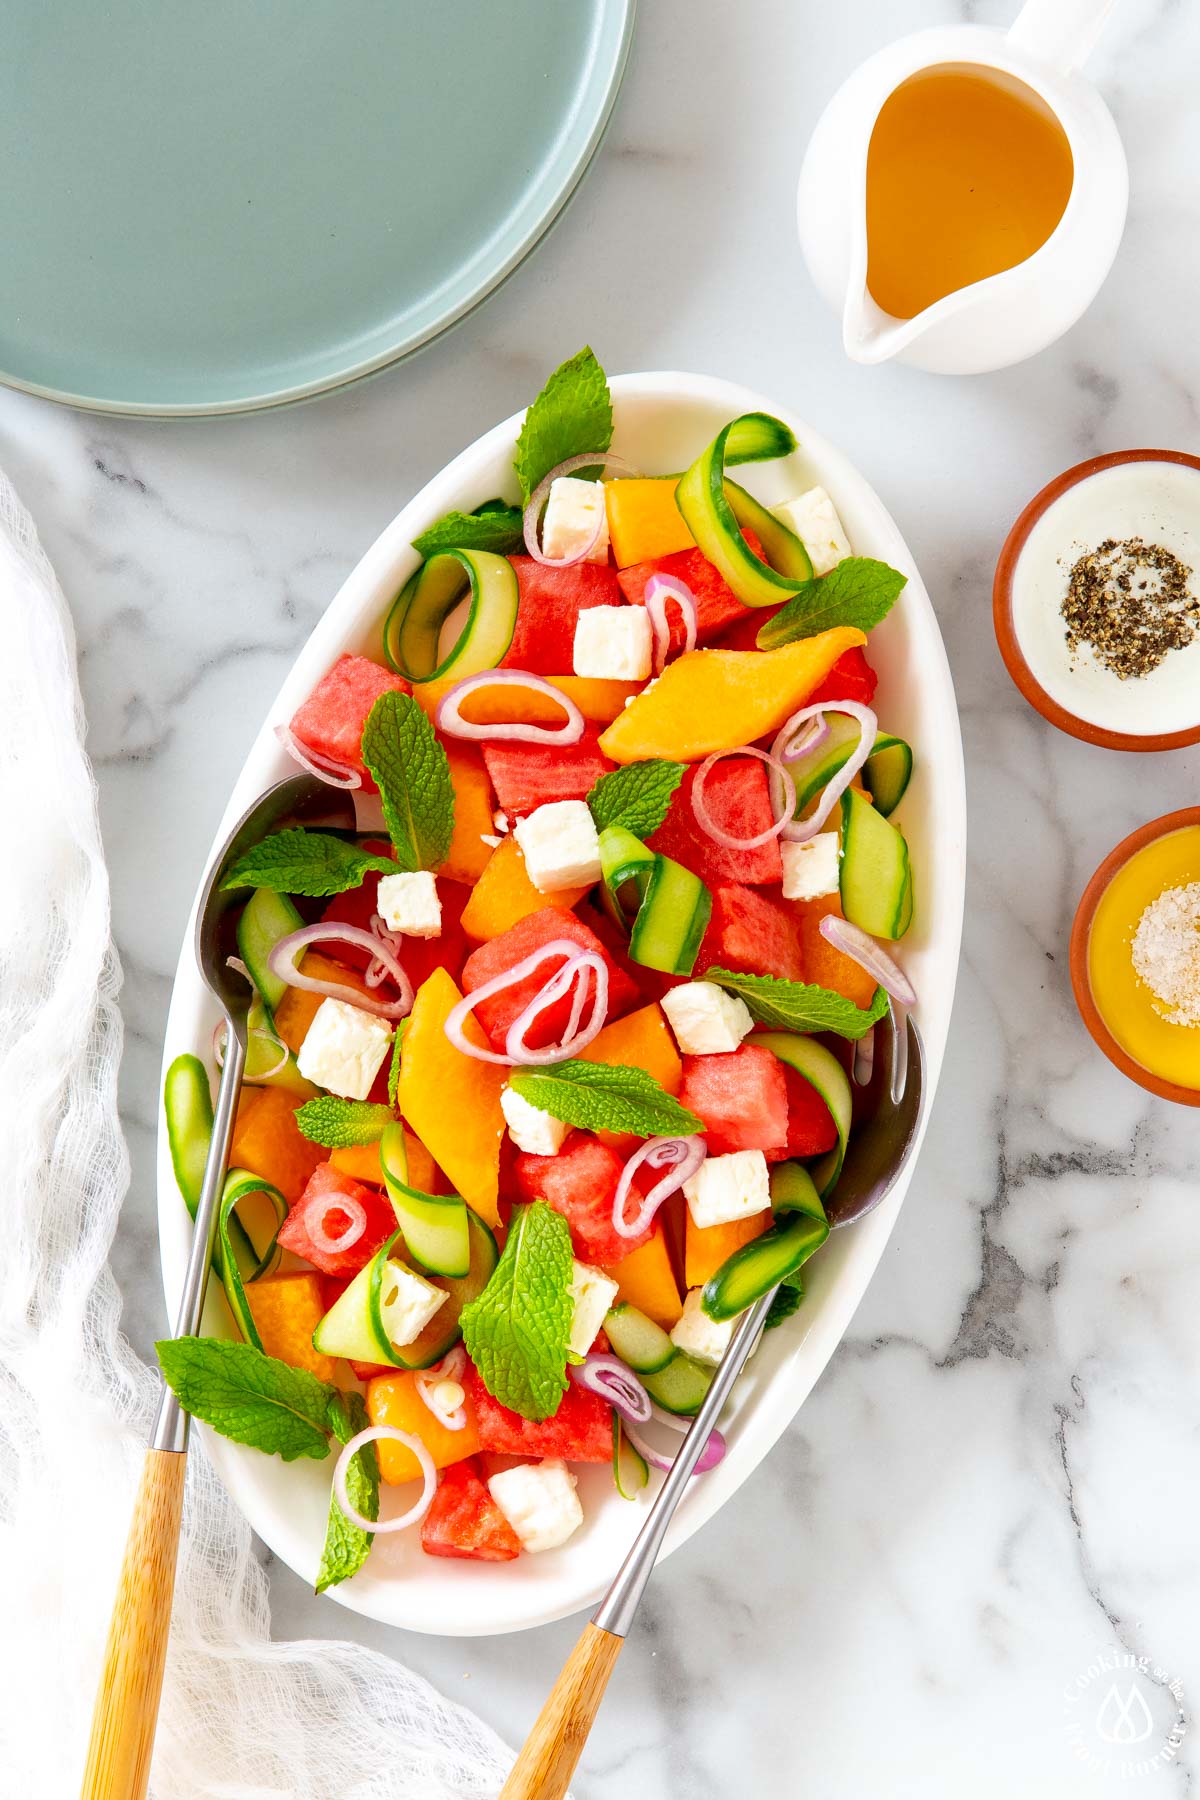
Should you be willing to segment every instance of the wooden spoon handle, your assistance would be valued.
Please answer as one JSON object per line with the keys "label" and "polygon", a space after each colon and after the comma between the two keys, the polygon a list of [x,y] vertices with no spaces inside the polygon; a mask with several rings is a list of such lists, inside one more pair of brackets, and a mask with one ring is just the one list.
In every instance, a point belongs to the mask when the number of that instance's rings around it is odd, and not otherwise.
{"label": "wooden spoon handle", "polygon": [[146,1455],[113,1609],[82,1788],[82,1800],[143,1800],[148,1784],[171,1613],[187,1458],[183,1452],[149,1449]]}
{"label": "wooden spoon handle", "polygon": [[589,1622],[568,1658],[527,1739],[502,1790],[499,1800],[563,1800],[598,1710],[624,1639]]}

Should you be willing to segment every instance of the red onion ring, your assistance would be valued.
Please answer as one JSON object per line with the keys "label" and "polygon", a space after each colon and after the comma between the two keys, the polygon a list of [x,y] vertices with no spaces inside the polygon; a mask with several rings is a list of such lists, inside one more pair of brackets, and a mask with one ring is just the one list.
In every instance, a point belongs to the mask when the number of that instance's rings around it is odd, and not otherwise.
{"label": "red onion ring", "polygon": [[814,717],[793,739],[787,750],[784,761],[794,761],[818,748],[830,734],[830,728],[823,711],[818,717]]}
{"label": "red onion ring", "polygon": [[666,602],[673,598],[680,610],[685,636],[684,653],[694,650],[697,642],[698,620],[696,601],[691,589],[682,580],[655,572],[647,579],[643,592],[643,604],[651,620],[653,633],[655,673],[661,673],[667,662],[670,649],[670,628],[666,610]]}
{"label": "red onion ring", "polygon": [[[625,1419],[623,1427],[630,1443],[647,1462],[660,1471],[668,1471],[673,1467],[674,1457],[666,1456],[649,1444],[635,1424]],[[725,1438],[719,1430],[713,1429],[693,1471],[693,1475],[699,1475],[709,1471],[723,1460],[727,1448]],[[690,1427],[690,1420],[682,1423],[685,1430]]]}
{"label": "red onion ring", "polygon": [[626,460],[609,452],[589,452],[566,459],[549,471],[535,489],[524,511],[523,532],[526,549],[533,559],[549,568],[566,568],[584,560],[596,546],[606,518],[602,509],[593,532],[583,549],[564,558],[551,558],[545,555],[538,540],[538,528],[541,512],[554,480],[573,473],[583,467],[616,467],[627,475],[636,473]]}
{"label": "red onion ring", "polygon": [[835,914],[826,914],[820,921],[820,933],[833,947],[856,963],[882,987],[891,998],[906,1006],[914,1006],[917,997],[911,983],[896,963],[868,933],[848,920]]}
{"label": "red onion ring", "polygon": [[[718,751],[708,756],[698,767],[691,792],[691,802],[694,815],[702,830],[719,845],[727,849],[748,850],[759,847],[782,835],[793,818],[797,800],[795,781],[782,758],[775,751],[769,753],[751,745],[732,750]],[[774,778],[768,786],[774,817],[771,827],[749,838],[740,838],[717,826],[703,798],[703,789],[709,773],[716,763],[731,756],[743,756],[757,759],[766,764]]]}
{"label": "red onion ring", "polygon": [[815,812],[808,819],[788,821],[782,834],[790,841],[806,842],[820,831],[843,792],[848,788],[871,754],[877,732],[877,716],[871,708],[853,701],[822,701],[799,709],[782,726],[771,747],[771,755],[786,763],[801,753],[795,749],[795,735],[798,727],[827,712],[843,713],[857,720],[860,726],[860,743],[846,762],[827,783]]}
{"label": "red onion ring", "polygon": [[[404,1018],[411,1010],[415,997],[411,982],[401,964],[375,934],[363,928],[332,922],[320,922],[283,936],[269,951],[267,961],[271,971],[290,986],[340,1000],[388,1020]],[[305,976],[296,968],[295,959],[299,950],[317,942],[342,942],[367,951],[380,962],[399,990],[398,998],[391,1002],[363,993],[353,987]]]}
{"label": "red onion ring", "polygon": [[[423,1518],[433,1499],[437,1484],[436,1470],[429,1452],[421,1439],[396,1427],[385,1425],[375,1425],[365,1429],[350,1439],[341,1450],[333,1473],[333,1490],[340,1509],[348,1520],[360,1529],[378,1535],[395,1532],[417,1523]],[[370,1520],[358,1511],[349,1500],[346,1483],[350,1461],[356,1452],[369,1444],[382,1441],[399,1442],[411,1451],[421,1466],[424,1487],[420,1497],[405,1514],[386,1520]]]}
{"label": "red onion ring", "polygon": [[[447,735],[464,739],[536,743],[564,746],[576,743],[582,738],[585,728],[584,716],[573,700],[542,677],[520,669],[491,669],[464,677],[443,695],[435,711],[436,728]],[[557,727],[546,727],[531,722],[511,721],[480,724],[464,720],[459,709],[462,700],[481,687],[512,685],[534,690],[557,703],[564,712],[564,723]]]}
{"label": "red onion ring", "polygon": [[[593,1040],[601,1028],[608,998],[608,969],[596,952],[582,951],[573,939],[556,939],[541,946],[518,963],[467,994],[449,1011],[444,1026],[445,1035],[461,1053],[486,1062],[507,1065],[515,1061],[560,1061]],[[558,1049],[524,1052],[520,1057],[509,1054],[515,1034],[527,1032],[535,1017],[545,1010],[547,990],[554,987],[553,999],[557,999],[568,990],[570,980],[559,982],[569,969],[573,980],[576,966],[597,967],[597,1000],[602,1002],[593,1009],[600,1019],[592,1030],[590,1023],[576,1044],[565,1041]],[[481,1002],[521,982],[552,956],[562,956],[564,963],[511,1025],[506,1040],[505,1055],[473,1043],[465,1034],[464,1024]],[[572,1019],[578,1025],[577,1011],[573,1006]]]}
{"label": "red onion ring", "polygon": [[[704,1160],[706,1153],[704,1139],[695,1134],[681,1137],[660,1137],[647,1140],[626,1162],[614,1195],[612,1220],[615,1231],[623,1237],[634,1238],[648,1228],[660,1206],[694,1174]],[[644,1198],[632,1221],[625,1219],[625,1207],[634,1174],[644,1164],[654,1169],[664,1168],[668,1171]]]}
{"label": "red onion ring", "polygon": [[348,765],[326,757],[303,746],[293,733],[289,725],[279,724],[274,727],[277,738],[288,755],[304,770],[331,787],[346,790],[360,789],[364,780],[361,772]]}
{"label": "red onion ring", "polygon": [[865,1087],[870,1084],[874,1067],[875,1037],[876,1026],[872,1026],[854,1046],[852,1066],[852,1079],[856,1086]]}
{"label": "red onion ring", "polygon": [[[303,1210],[303,1222],[314,1247],[324,1254],[331,1255],[351,1249],[364,1235],[367,1225],[366,1210],[353,1195],[343,1195],[337,1198],[316,1195]],[[344,1213],[348,1219],[346,1229],[336,1236],[330,1235],[325,1222],[332,1213]]]}
{"label": "red onion ring", "polygon": [[[599,952],[576,949],[574,956],[557,971],[511,1025],[506,1037],[505,1049],[507,1061],[533,1066],[558,1062],[574,1055],[593,1041],[603,1027],[607,1013],[609,985],[608,966]],[[560,1044],[533,1049],[525,1043],[526,1035],[543,1013],[569,991],[574,984],[575,989],[567,1029]],[[587,975],[589,970],[595,974],[595,991],[587,1024],[580,1026],[589,986]]]}
{"label": "red onion ring", "polygon": [[[403,934],[391,930],[385,923],[381,915],[377,912],[371,915],[368,928],[371,933],[392,956],[398,959],[403,949]],[[364,978],[368,987],[375,988],[381,984],[388,972],[379,955],[374,955],[365,972]]]}
{"label": "red onion ring", "polygon": [[[276,1034],[264,1027],[256,1026],[248,1028],[248,1038],[255,1038],[275,1046],[278,1053],[277,1060],[268,1069],[256,1072],[252,1078],[247,1078],[251,1085],[266,1083],[283,1070],[287,1064],[290,1052],[288,1048]],[[225,1020],[219,1020],[214,1028],[212,1042],[212,1054],[214,1064],[218,1070],[223,1069],[227,1031]]]}
{"label": "red onion ring", "polygon": [[608,1353],[590,1353],[581,1364],[569,1365],[569,1375],[577,1384],[610,1403],[626,1423],[647,1423],[652,1417],[650,1397],[636,1375],[620,1358]]}
{"label": "red onion ring", "polygon": [[466,1366],[466,1354],[460,1341],[436,1366],[416,1373],[415,1384],[418,1394],[428,1410],[443,1428],[450,1431],[463,1430],[468,1422],[464,1403],[451,1410],[444,1409],[434,1399],[434,1391],[441,1382],[449,1380],[460,1381]]}

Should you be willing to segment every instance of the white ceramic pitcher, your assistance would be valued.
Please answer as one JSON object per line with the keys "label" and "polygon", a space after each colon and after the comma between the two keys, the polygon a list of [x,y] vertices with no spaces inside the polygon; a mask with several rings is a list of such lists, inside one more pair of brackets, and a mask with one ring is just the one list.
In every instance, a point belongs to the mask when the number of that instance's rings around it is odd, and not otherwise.
{"label": "white ceramic pitcher", "polygon": [[[1095,89],[1078,73],[1116,0],[1028,0],[1008,33],[969,24],[930,29],[901,39],[863,63],[831,100],[813,133],[801,172],[798,199],[799,239],[818,290],[842,317],[844,350],[857,363],[878,363],[894,357],[936,373],[976,373],[1009,366],[1048,346],[1077,321],[1097,293],[1114,259],[1123,232],[1128,196],[1127,165],[1114,120]],[[909,320],[883,313],[867,291],[866,169],[869,140],[882,104],[901,83],[919,72],[944,65],[1006,72],[1033,89],[1054,112],[1069,140],[1074,166],[1073,186],[1062,219],[1046,242],[1021,264],[947,295]]]}

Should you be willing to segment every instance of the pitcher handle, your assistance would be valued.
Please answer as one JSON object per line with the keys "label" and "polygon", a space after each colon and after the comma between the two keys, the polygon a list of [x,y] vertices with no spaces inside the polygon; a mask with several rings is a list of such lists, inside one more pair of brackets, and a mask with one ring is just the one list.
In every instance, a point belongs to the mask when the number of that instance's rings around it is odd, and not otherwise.
{"label": "pitcher handle", "polygon": [[1067,75],[1080,67],[1090,54],[1116,4],[1116,0],[1027,0],[1007,34],[1010,44]]}

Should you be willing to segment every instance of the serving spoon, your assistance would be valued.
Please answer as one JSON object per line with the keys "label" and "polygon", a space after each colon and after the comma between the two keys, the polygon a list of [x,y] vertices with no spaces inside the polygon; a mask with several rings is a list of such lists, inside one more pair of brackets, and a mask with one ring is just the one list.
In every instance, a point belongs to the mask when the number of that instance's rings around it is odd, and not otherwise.
{"label": "serving spoon", "polygon": [[[82,1787],[83,1800],[142,1800],[148,1783],[169,1630],[184,1488],[189,1419],[174,1393],[164,1384],[139,1486],[112,1613]],[[307,775],[296,775],[267,790],[238,821],[210,867],[196,912],[195,953],[202,978],[221,1006],[226,1026],[226,1043],[210,1141],[176,1321],[177,1337],[199,1332],[213,1251],[216,1225],[246,1058],[248,1013],[253,994],[249,981],[228,960],[236,951],[234,908],[240,906],[246,890],[224,890],[221,884],[237,859],[286,820],[349,829],[355,822],[352,798]]]}
{"label": "serving spoon", "polygon": [[[622,1645],[631,1627],[674,1512],[732,1388],[757,1343],[777,1288],[771,1290],[743,1315],[718,1366],[705,1399],[682,1440],[673,1463],[615,1579],[570,1654],[503,1787],[499,1800],[562,1800],[586,1742]],[[834,1227],[857,1221],[885,1199],[915,1152],[923,1102],[923,1056],[920,1035],[910,1018],[893,1025],[876,1056],[880,1100],[873,1116],[854,1136],[828,1212]]]}

